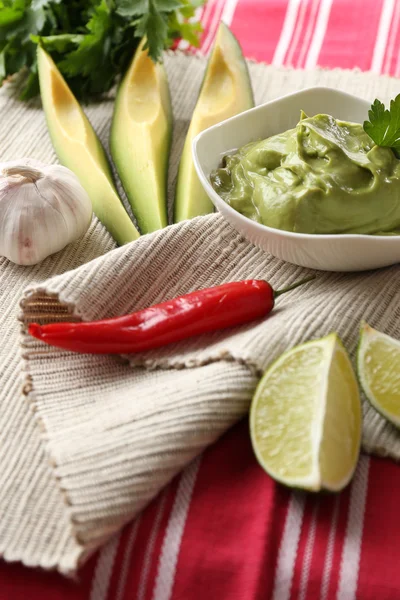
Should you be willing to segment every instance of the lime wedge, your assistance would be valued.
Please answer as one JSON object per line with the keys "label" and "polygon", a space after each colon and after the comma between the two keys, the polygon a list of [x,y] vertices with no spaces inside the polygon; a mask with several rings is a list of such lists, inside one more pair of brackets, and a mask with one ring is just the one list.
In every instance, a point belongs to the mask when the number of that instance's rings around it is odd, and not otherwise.
{"label": "lime wedge", "polygon": [[357,361],[359,379],[365,394],[369,401],[381,414],[395,425],[400,428],[400,341],[395,339],[372,328],[366,322],[361,325],[360,340]]}
{"label": "lime wedge", "polygon": [[253,448],[260,464],[273,478],[289,486],[317,491],[323,488],[332,491],[339,491],[350,481],[356,466],[360,449],[362,416],[360,397],[356,378],[349,358],[337,334],[331,334],[327,337],[300,345],[283,354],[266,372],[258,385],[252,402],[250,414],[250,430]]}

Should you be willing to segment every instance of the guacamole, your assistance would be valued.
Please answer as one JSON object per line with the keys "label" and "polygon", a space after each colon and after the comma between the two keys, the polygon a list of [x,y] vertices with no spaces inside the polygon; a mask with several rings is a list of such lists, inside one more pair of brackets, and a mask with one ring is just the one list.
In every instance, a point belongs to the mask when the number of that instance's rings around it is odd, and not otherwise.
{"label": "guacamole", "polygon": [[322,114],[309,118],[302,112],[302,118],[295,128],[261,141],[251,143],[241,148],[233,154],[224,157],[222,167],[211,173],[211,181],[215,190],[230,206],[251,219],[270,227],[289,231],[316,234],[329,234],[350,233],[387,235],[400,228],[400,162],[391,149],[377,146],[365,132],[362,125],[338,120],[328,115]]}

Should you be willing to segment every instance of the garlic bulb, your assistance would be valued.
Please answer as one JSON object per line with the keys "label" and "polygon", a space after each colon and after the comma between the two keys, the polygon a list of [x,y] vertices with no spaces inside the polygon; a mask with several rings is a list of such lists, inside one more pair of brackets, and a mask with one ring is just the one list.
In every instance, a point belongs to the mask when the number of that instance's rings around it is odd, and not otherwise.
{"label": "garlic bulb", "polygon": [[61,165],[46,165],[33,159],[21,159],[5,163],[0,163],[0,256],[5,256],[12,262],[23,265],[31,265],[36,264],[48,256],[60,250],[83,235],[89,227],[92,214],[92,205],[88,195],[73,172]]}

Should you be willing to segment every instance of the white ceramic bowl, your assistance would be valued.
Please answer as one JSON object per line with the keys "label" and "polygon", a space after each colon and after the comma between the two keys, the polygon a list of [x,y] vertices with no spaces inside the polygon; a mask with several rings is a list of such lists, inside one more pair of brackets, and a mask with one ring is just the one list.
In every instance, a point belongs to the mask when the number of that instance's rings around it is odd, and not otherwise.
{"label": "white ceramic bowl", "polygon": [[294,233],[268,227],[253,221],[233,209],[216,193],[210,182],[210,173],[219,166],[223,155],[252,141],[263,139],[296,126],[302,108],[309,116],[321,113],[330,114],[339,119],[362,123],[366,119],[370,104],[364,100],[337,90],[323,87],[314,87],[285,96],[244,112],[202,132],[193,140],[193,154],[195,166],[202,185],[215,206],[236,230],[251,242],[277,257],[295,264],[311,268],[333,271],[362,271],[387,266],[400,262],[400,236],[375,236],[352,234],[321,235]]}

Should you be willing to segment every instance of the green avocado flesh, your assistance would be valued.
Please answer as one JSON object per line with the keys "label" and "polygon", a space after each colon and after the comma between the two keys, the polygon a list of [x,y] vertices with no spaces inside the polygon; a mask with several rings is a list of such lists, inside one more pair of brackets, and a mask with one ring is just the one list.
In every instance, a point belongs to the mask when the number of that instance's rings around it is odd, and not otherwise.
{"label": "green avocado flesh", "polygon": [[37,52],[41,98],[50,136],[57,155],[61,163],[75,173],[91,199],[94,213],[107,229],[120,246],[138,238],[139,234],[124,207],[119,197],[113,181],[111,169],[104,150],[97,136],[85,114],[50,56],[39,46]]}
{"label": "green avocado flesh", "polygon": [[111,154],[126,193],[142,233],[148,233],[167,226],[167,172],[172,129],[172,112],[166,72],[162,64],[154,62],[148,55],[147,50],[143,50],[144,41],[142,41],[119,88],[115,105],[110,137]]}
{"label": "green avocado flesh", "polygon": [[348,233],[384,235],[395,234],[395,230],[400,228],[400,162],[390,148],[376,146],[364,131],[362,125],[338,120],[328,115],[322,114],[309,118],[302,118],[295,128],[261,141],[251,143],[241,148],[233,154],[224,157],[222,167],[211,173],[211,183],[219,195],[231,206],[246,217],[270,227],[295,232],[315,234],[333,234]]}
{"label": "green avocado flesh", "polygon": [[211,212],[215,209],[202,186],[196,172],[192,156],[192,141],[203,130],[254,106],[253,93],[247,65],[238,42],[227,26],[221,21],[218,30],[214,46],[209,58],[201,90],[192,117],[182,153],[177,180],[174,210],[174,221],[178,222]]}

